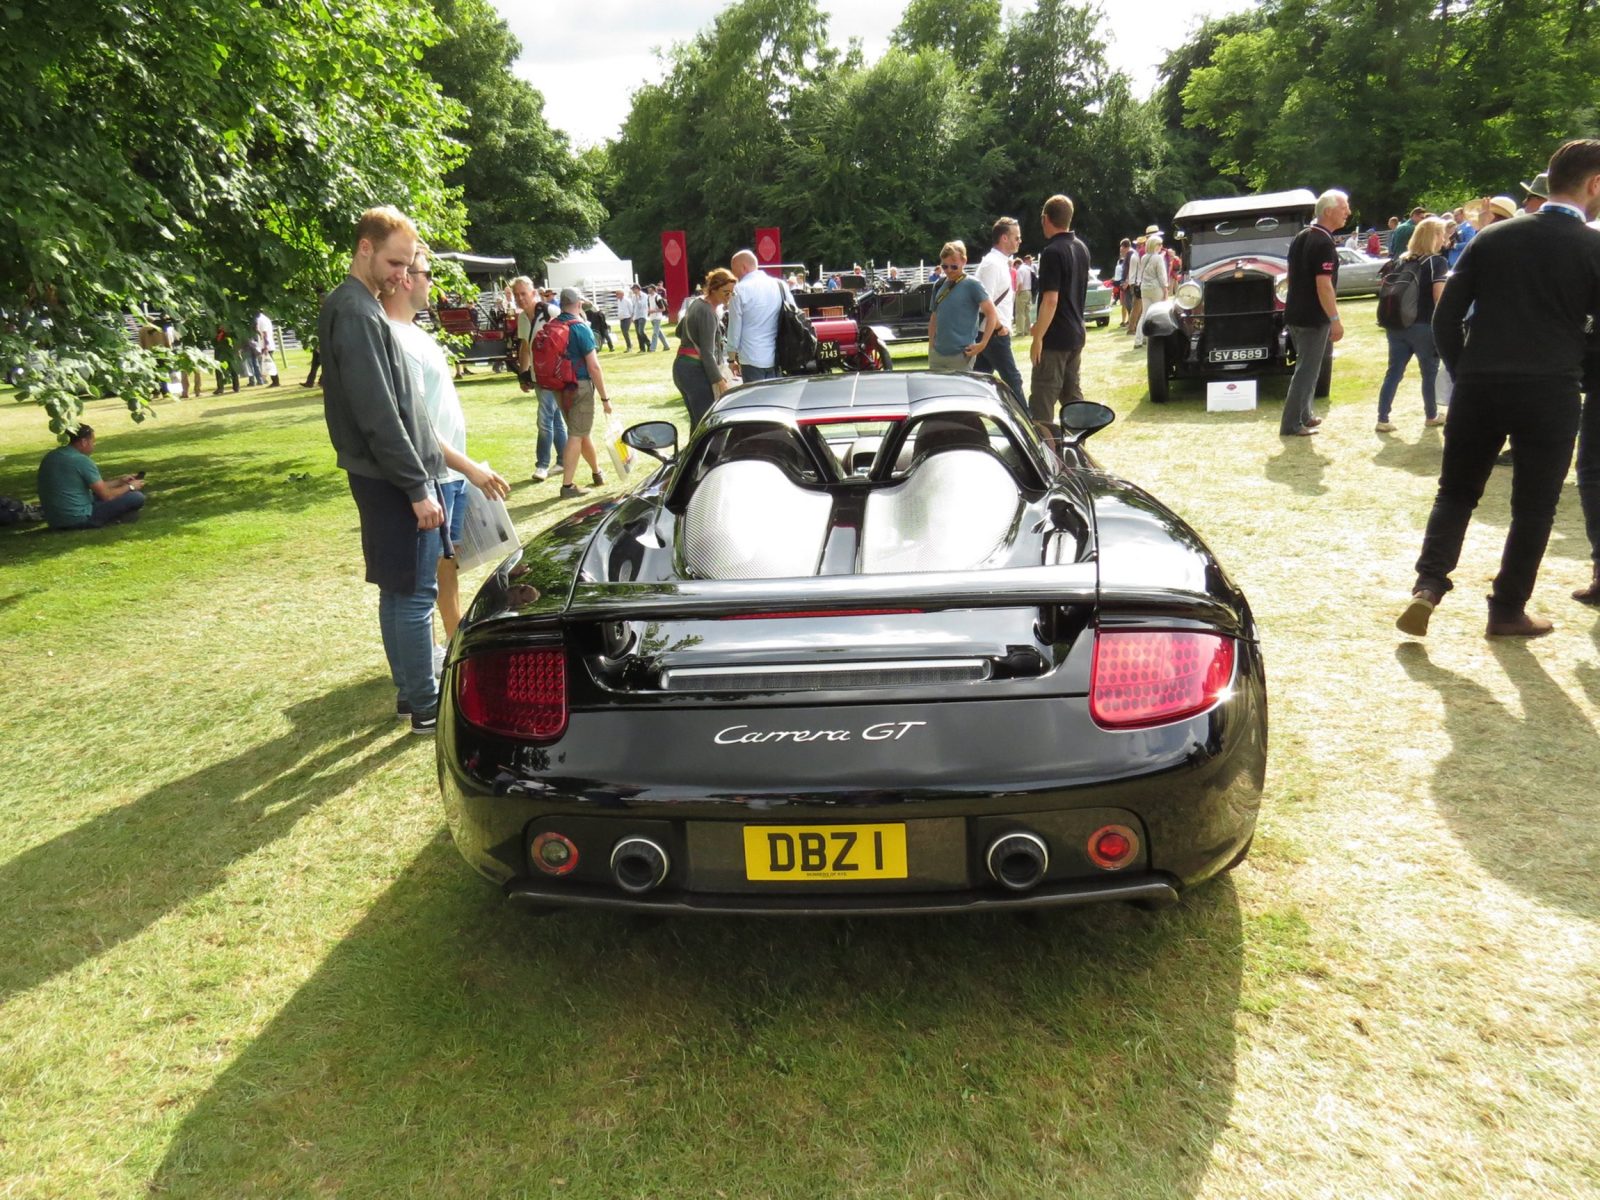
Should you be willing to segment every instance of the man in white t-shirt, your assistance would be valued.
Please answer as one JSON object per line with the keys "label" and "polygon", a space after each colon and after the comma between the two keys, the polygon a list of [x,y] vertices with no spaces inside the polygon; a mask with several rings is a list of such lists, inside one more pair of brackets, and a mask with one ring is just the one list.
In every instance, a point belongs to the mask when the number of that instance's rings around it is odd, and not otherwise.
{"label": "man in white t-shirt", "polygon": [[976,355],[973,366],[976,371],[999,375],[1019,401],[1025,402],[1026,395],[1011,346],[1015,295],[1011,273],[1011,257],[1020,245],[1020,225],[1015,218],[1001,217],[992,225],[993,243],[991,249],[979,263],[974,273],[993,303],[999,322],[983,350]]}
{"label": "man in white t-shirt", "polygon": [[1032,255],[1023,255],[1020,263],[1016,268],[1015,327],[1026,330],[1031,329],[1033,293],[1037,276]]}
{"label": "man in white t-shirt", "polygon": [[503,498],[510,492],[506,480],[486,465],[475,462],[466,457],[466,422],[448,360],[434,336],[414,323],[417,315],[428,308],[431,283],[430,259],[427,247],[419,243],[404,284],[382,297],[383,308],[407,361],[415,391],[421,399],[423,410],[437,437],[447,468],[439,486],[452,553],[439,559],[437,607],[443,623],[446,640],[453,636],[460,619],[459,582],[453,546],[461,536],[466,505],[465,486],[470,482],[492,500]]}
{"label": "man in white t-shirt", "polygon": [[270,386],[278,386],[280,381],[275,356],[276,345],[274,323],[263,311],[258,313],[255,322],[256,333],[260,340],[260,368],[264,375],[270,377]]}
{"label": "man in white t-shirt", "polygon": [[624,338],[625,346],[625,352],[633,350],[632,341],[632,323],[634,316],[633,305],[629,292],[623,288],[616,291],[617,322]]}

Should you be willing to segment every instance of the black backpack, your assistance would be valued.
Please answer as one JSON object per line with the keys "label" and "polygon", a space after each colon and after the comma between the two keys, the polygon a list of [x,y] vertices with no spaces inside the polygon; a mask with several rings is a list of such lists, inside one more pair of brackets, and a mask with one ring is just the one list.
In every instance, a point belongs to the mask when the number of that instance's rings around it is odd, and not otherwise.
{"label": "black backpack", "polygon": [[1398,260],[1381,269],[1377,311],[1377,324],[1388,330],[1401,331],[1416,323],[1419,315],[1422,289],[1425,285],[1423,273],[1425,260]]}
{"label": "black backpack", "polygon": [[784,300],[779,313],[776,347],[777,365],[784,375],[808,374],[814,371],[819,354],[819,340],[808,316],[798,308],[785,287]]}

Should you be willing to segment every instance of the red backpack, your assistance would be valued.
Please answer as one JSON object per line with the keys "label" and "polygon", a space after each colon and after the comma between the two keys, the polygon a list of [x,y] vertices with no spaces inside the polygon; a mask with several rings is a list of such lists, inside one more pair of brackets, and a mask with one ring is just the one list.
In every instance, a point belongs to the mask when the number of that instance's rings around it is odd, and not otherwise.
{"label": "red backpack", "polygon": [[578,382],[575,368],[568,354],[571,322],[559,318],[545,322],[534,336],[532,343],[532,371],[536,386],[559,394],[570,389],[575,390]]}

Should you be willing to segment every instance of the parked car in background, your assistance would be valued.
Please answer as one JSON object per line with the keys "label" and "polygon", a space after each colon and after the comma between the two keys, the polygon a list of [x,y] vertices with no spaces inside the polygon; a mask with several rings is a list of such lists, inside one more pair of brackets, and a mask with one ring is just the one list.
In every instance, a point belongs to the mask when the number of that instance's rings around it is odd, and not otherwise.
{"label": "parked car in background", "polygon": [[1084,322],[1103,328],[1109,325],[1111,317],[1116,312],[1117,302],[1113,288],[1101,280],[1098,270],[1091,269],[1087,287],[1084,308]]}
{"label": "parked car in background", "polygon": [[1361,251],[1341,246],[1338,251],[1339,265],[1336,292],[1338,297],[1375,295],[1379,292],[1380,272],[1390,261],[1387,257],[1376,258],[1370,257]]}
{"label": "parked car in background", "polygon": [[441,686],[437,755],[447,825],[462,856],[513,900],[539,907],[589,907],[662,913],[917,913],[1040,908],[1116,900],[1165,903],[1244,860],[1257,819],[1267,758],[1267,695],[1258,633],[1245,597],[1183,519],[1140,488],[1100,469],[1082,443],[1115,416],[1101,404],[1066,405],[1060,451],[1045,446],[1022,404],[993,379],[969,374],[874,372],[758,382],[726,392],[679,450],[673,425],[656,421],[630,428],[622,440],[662,464],[622,497],[589,505],[531,540],[489,576],[451,642]]}
{"label": "parked car in background", "polygon": [[[1181,207],[1173,221],[1182,249],[1184,279],[1169,298],[1147,308],[1139,325],[1147,341],[1147,379],[1151,402],[1166,402],[1173,379],[1205,380],[1291,372],[1296,354],[1284,320],[1284,301],[1287,294],[1287,251],[1295,235],[1312,220],[1316,197],[1306,188],[1283,192],[1191,201]],[[1331,356],[1318,381],[1315,395],[1326,396],[1331,383]]]}

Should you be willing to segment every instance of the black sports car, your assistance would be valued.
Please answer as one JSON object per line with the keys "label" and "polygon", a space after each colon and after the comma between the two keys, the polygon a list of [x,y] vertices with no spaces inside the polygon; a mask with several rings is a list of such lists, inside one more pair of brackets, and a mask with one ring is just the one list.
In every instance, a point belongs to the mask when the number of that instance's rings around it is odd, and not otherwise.
{"label": "black sports car", "polygon": [[1152,496],[1096,467],[1081,442],[1114,416],[1100,404],[1069,405],[1061,449],[1050,449],[1009,392],[980,376],[895,372],[769,381],[730,390],[678,454],[671,424],[635,425],[625,438],[664,464],[624,498],[590,506],[526,544],[483,585],[450,647],[438,729],[438,768],[450,829],[466,860],[522,902],[668,912],[843,913],[1033,908],[1114,899],[1159,903],[1243,860],[1256,822],[1267,751],[1267,701],[1260,647],[1248,603],[1196,535]]}

